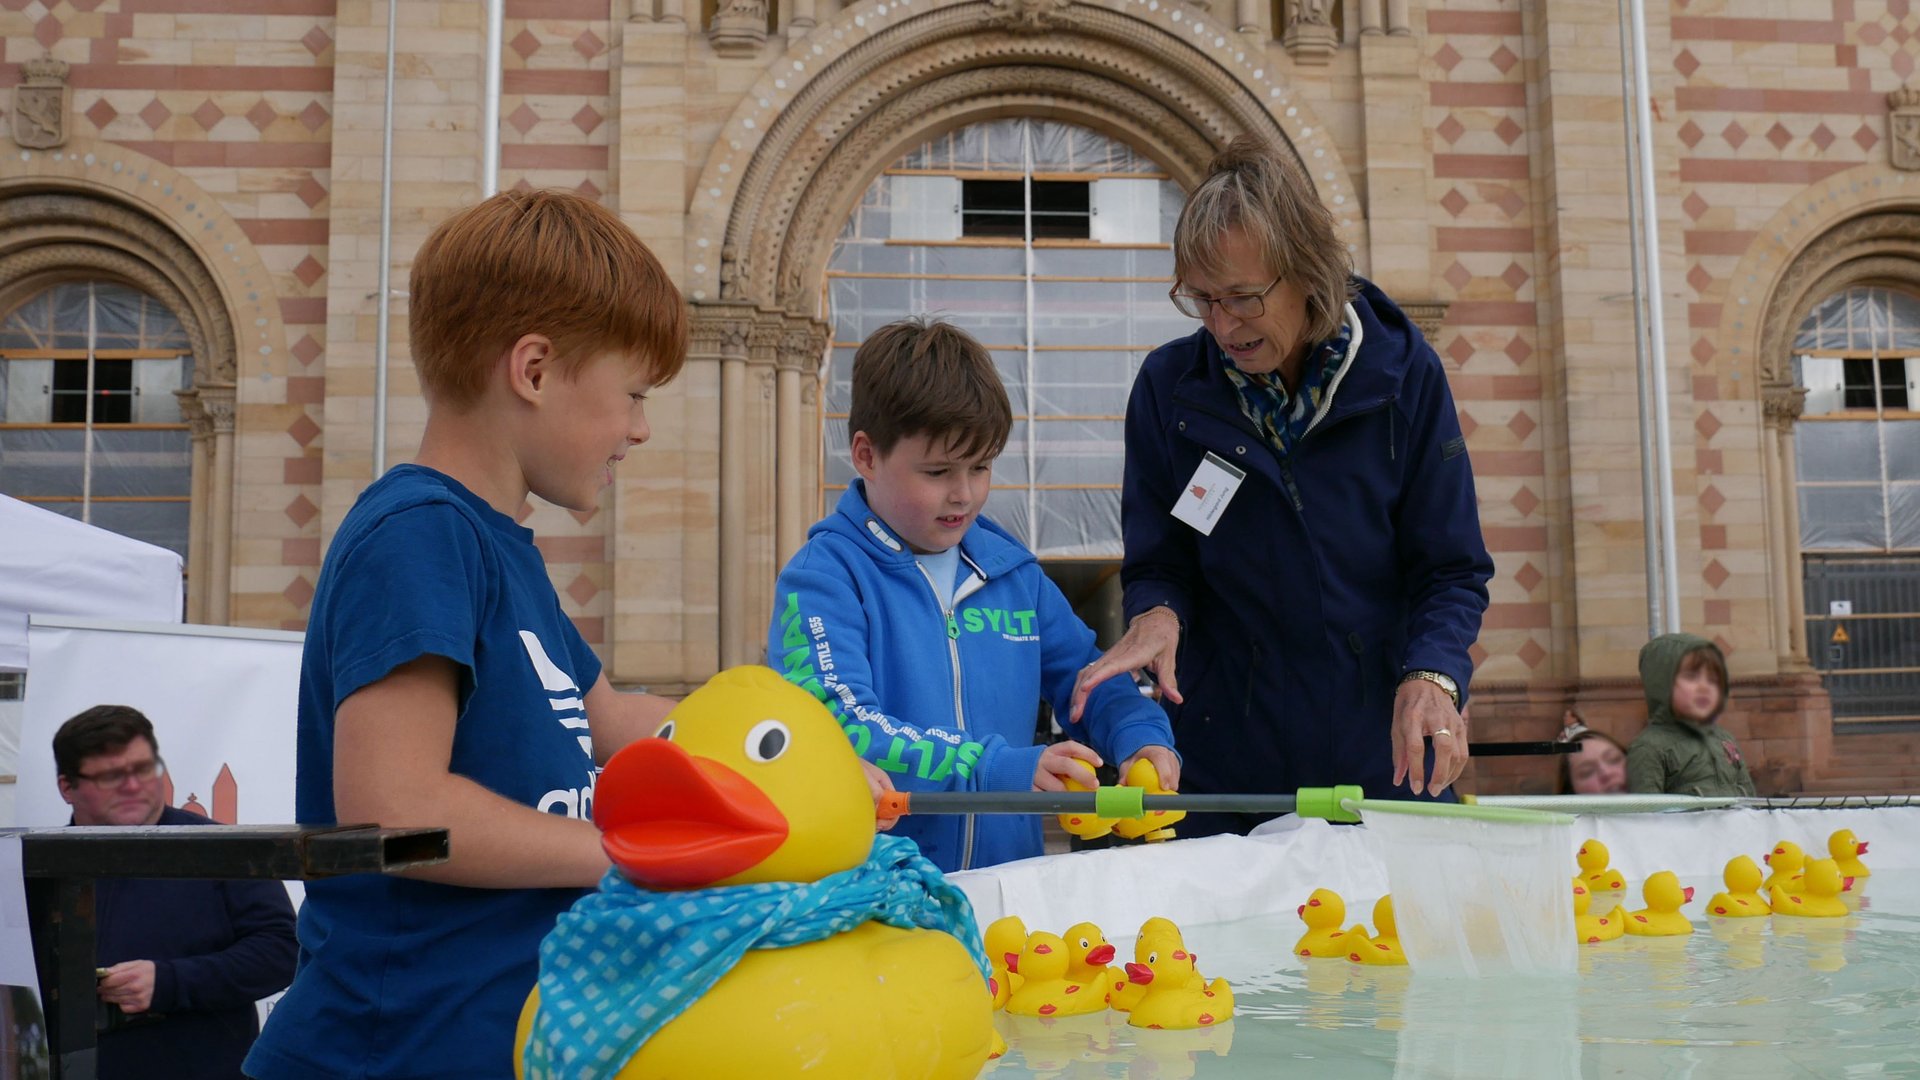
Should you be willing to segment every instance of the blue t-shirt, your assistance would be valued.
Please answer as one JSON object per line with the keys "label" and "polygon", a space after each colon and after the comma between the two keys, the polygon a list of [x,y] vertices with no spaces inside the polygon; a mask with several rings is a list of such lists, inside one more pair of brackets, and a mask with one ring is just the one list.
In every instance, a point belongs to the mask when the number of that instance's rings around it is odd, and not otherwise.
{"label": "blue t-shirt", "polygon": [[[450,769],[523,806],[589,819],[595,776],[583,697],[600,676],[601,664],[562,611],[531,533],[444,474],[402,464],[364,491],[331,543],[315,596],[305,642],[299,702],[296,814],[303,824],[335,823],[332,750],[336,707],[344,698],[424,654],[448,657],[463,668]],[[475,889],[376,874],[310,881],[299,919],[300,967],[245,1064],[261,1080],[511,1076],[515,1019],[536,977],[539,941],[585,889]]]}

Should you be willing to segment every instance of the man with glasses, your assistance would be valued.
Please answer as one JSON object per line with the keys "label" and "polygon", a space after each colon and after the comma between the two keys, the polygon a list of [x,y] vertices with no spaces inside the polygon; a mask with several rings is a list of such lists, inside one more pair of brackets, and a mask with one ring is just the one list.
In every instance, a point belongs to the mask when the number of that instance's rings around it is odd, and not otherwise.
{"label": "man with glasses", "polygon": [[[98,997],[120,1011],[100,1038],[97,1075],[104,1080],[133,1076],[149,1080],[241,1077],[240,1064],[259,1031],[255,1002],[289,986],[297,952],[292,908],[284,885],[278,882],[108,878],[96,882]],[[150,721],[140,711],[124,705],[100,705],[63,723],[53,740],[59,791],[73,811],[73,826],[208,825],[207,818],[166,805],[165,768]]]}

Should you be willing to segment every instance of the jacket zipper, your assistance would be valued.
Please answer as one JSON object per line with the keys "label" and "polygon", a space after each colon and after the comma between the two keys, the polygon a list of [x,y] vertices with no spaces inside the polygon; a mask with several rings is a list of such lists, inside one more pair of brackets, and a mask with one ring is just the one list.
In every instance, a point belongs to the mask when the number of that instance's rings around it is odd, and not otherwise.
{"label": "jacket zipper", "polygon": [[[943,612],[946,627],[951,671],[956,727],[963,735],[967,730],[963,701],[963,688],[960,657],[958,647],[959,628],[954,614],[958,604],[986,583],[976,567],[969,563],[972,574],[956,590],[950,605]],[[964,819],[964,833],[961,870],[970,869],[975,839],[976,816],[969,813]],[[938,607],[939,589],[926,569],[915,559],[915,566],[930,586]]]}

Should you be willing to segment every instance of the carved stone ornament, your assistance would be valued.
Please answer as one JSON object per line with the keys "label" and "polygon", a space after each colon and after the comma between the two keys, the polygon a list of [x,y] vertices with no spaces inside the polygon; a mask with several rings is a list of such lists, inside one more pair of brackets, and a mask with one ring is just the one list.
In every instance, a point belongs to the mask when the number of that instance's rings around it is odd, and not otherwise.
{"label": "carved stone ornament", "polygon": [[22,62],[21,69],[25,81],[13,89],[11,115],[11,133],[14,141],[23,148],[46,149],[62,146],[69,137],[68,117],[71,91],[65,82],[70,65],[49,56]]}
{"label": "carved stone ornament", "polygon": [[1065,17],[1072,0],[987,0],[992,11],[987,20],[987,26],[1021,34],[1041,34],[1054,30],[1070,21]]}
{"label": "carved stone ornament", "polygon": [[1897,169],[1920,172],[1920,90],[1913,87],[1903,87],[1889,93],[1889,151],[1891,164]]}
{"label": "carved stone ornament", "polygon": [[1402,302],[1400,306],[1404,314],[1413,321],[1430,344],[1437,341],[1450,305],[1449,301],[1425,301],[1423,302]]}
{"label": "carved stone ornament", "polygon": [[1328,0],[1286,0],[1284,32],[1282,36],[1282,44],[1297,64],[1319,66],[1327,65],[1339,45],[1338,34],[1332,23],[1328,10]]}
{"label": "carved stone ornament", "polygon": [[1803,413],[1807,389],[1793,384],[1771,383],[1762,386],[1762,400],[1764,417],[1769,426],[1783,432],[1791,429],[1794,423]]}
{"label": "carved stone ornament", "polygon": [[767,38],[766,26],[768,13],[766,0],[723,0],[709,28],[712,45],[717,55],[730,58],[749,58],[757,55]]}

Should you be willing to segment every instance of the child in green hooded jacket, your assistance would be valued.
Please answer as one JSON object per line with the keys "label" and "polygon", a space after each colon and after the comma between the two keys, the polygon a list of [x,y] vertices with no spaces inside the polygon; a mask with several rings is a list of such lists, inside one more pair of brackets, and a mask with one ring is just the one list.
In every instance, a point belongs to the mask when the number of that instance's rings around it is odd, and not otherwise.
{"label": "child in green hooded jacket", "polygon": [[1754,796],[1757,790],[1734,737],[1716,723],[1726,704],[1728,680],[1725,660],[1717,645],[1696,635],[1677,633],[1656,637],[1640,650],[1639,667],[1649,710],[1649,724],[1630,745],[1627,756],[1628,790],[1634,793],[1658,793],[1703,796]]}

